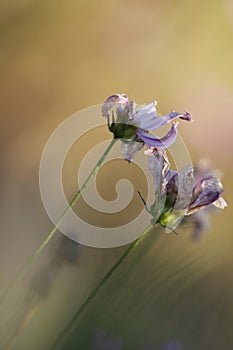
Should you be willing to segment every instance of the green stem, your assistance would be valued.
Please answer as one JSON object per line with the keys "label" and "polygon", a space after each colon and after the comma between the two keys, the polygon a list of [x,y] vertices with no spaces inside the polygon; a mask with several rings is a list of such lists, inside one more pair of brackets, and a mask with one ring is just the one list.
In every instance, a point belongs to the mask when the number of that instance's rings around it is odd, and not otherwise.
{"label": "green stem", "polygon": [[10,284],[0,297],[0,301],[1,303],[6,296],[11,288],[15,285],[16,281],[20,278],[26,269],[30,264],[41,252],[46,246],[53,237],[57,231],[64,220],[66,216],[75,205],[80,198],[83,192],[92,179],[96,174],[105,159],[110,151],[117,140],[118,139],[113,139],[99,160],[93,169],[80,189],[76,194],[71,201],[69,205],[65,210],[58,221],[53,227],[46,238],[39,247],[20,269],[17,274],[15,278]]}
{"label": "green stem", "polygon": [[130,253],[130,252],[134,250],[138,245],[151,230],[154,226],[153,224],[149,224],[145,229],[137,240],[133,242],[119,258],[105,275],[88,297],[85,300],[77,311],[73,317],[65,327],[57,339],[56,339],[54,344],[52,345],[51,350],[55,349],[56,347],[69,330],[79,318],[87,308],[89,305],[93,300],[98,293],[104,286],[111,277],[113,274],[119,267]]}

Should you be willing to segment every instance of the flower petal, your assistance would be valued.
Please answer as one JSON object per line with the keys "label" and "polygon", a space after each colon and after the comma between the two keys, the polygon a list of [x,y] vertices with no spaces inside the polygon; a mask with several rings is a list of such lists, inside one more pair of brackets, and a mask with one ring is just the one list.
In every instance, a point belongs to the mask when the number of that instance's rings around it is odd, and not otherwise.
{"label": "flower petal", "polygon": [[178,190],[177,197],[174,208],[180,210],[180,209],[185,210],[187,210],[190,204],[192,197],[193,190],[194,184],[194,175],[193,177],[194,170],[193,166],[191,164],[183,168],[178,172],[177,181],[177,186]]}
{"label": "flower petal", "polygon": [[139,109],[133,119],[133,123],[134,123],[139,127],[144,130],[155,130],[165,125],[173,120],[177,118],[188,121],[192,121],[192,117],[190,113],[186,111],[185,112],[184,114],[173,111],[166,115],[162,117],[159,117],[156,110],[155,103],[151,103],[149,104],[144,106]]}
{"label": "flower petal", "polygon": [[222,209],[223,209],[228,206],[225,200],[221,197],[219,197],[216,201],[211,204],[215,205],[217,208]]}
{"label": "flower petal", "polygon": [[175,141],[176,140],[178,123],[174,123],[169,131],[164,137],[160,138],[144,132],[140,130],[136,131],[138,136],[147,146],[152,147],[163,149],[163,148],[167,148],[172,145]]}
{"label": "flower petal", "polygon": [[169,162],[165,153],[165,151],[161,150],[157,150],[159,151],[154,151],[153,155],[152,155],[148,157],[149,169],[154,179],[155,188],[161,193],[162,191],[162,185],[166,182],[165,177],[168,170],[170,166]]}
{"label": "flower petal", "polygon": [[166,200],[166,174],[170,166],[169,162],[166,156],[166,154],[164,150],[163,150],[154,151],[153,155],[150,155],[148,158],[149,168],[154,179],[155,189],[155,200],[151,207],[150,208],[150,212],[153,217],[154,224],[155,223],[156,223],[161,214],[162,214]]}
{"label": "flower petal", "polygon": [[123,142],[122,140],[121,147],[124,159],[128,161],[128,162],[132,162],[131,161],[139,150],[143,147],[144,144],[141,142],[137,142],[133,140],[124,140]]}
{"label": "flower petal", "polygon": [[192,202],[189,209],[188,214],[190,214],[207,206],[215,202],[217,205],[222,204],[217,201],[218,200],[223,192],[222,185],[219,179],[212,176],[209,176],[209,177],[200,181],[194,188],[193,193],[193,197]]}
{"label": "flower petal", "polygon": [[107,118],[108,116],[109,111],[112,109],[115,104],[127,104],[128,102],[128,96],[125,94],[115,94],[110,96],[105,100],[105,101],[102,106],[101,111],[103,116]]}
{"label": "flower petal", "polygon": [[142,129],[147,130],[153,130],[154,128],[154,123],[155,125],[157,119],[161,119],[157,116],[156,104],[158,103],[155,101],[154,102],[141,106],[140,106],[137,108],[133,118],[132,121],[133,124],[136,125]]}
{"label": "flower petal", "polygon": [[159,221],[163,226],[167,227],[167,232],[170,232],[175,229],[181,222],[186,214],[187,213],[192,196],[193,184],[193,169],[192,165],[188,165],[180,170],[179,172],[173,171],[169,171],[166,177],[167,181],[166,188],[166,198],[165,207],[159,220]]}

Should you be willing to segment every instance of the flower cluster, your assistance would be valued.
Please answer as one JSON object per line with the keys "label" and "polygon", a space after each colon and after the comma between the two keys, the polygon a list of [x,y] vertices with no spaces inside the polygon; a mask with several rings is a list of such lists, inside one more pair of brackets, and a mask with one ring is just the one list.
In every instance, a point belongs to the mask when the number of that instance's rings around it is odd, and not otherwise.
{"label": "flower cluster", "polygon": [[159,116],[156,109],[156,102],[138,106],[134,101],[129,101],[127,94],[116,94],[107,98],[102,107],[102,114],[108,121],[109,130],[114,134],[114,138],[119,138],[122,142],[122,149],[124,158],[130,162],[139,150],[145,145],[147,148],[144,153],[148,156],[149,168],[154,180],[155,188],[155,202],[149,207],[139,192],[139,194],[147,210],[152,216],[152,224],[159,223],[166,228],[170,232],[175,232],[176,227],[180,224],[184,217],[189,217],[193,223],[196,230],[196,235],[206,227],[206,223],[203,214],[206,209],[214,206],[222,209],[228,205],[222,197],[223,187],[218,177],[210,171],[195,171],[193,166],[190,164],[178,171],[170,169],[170,164],[166,154],[166,149],[176,141],[178,122],[173,122],[169,131],[164,137],[160,138],[149,133],[152,130],[156,130],[178,118],[187,121],[192,121],[192,116],[186,110],[184,114],[173,111],[164,116]]}

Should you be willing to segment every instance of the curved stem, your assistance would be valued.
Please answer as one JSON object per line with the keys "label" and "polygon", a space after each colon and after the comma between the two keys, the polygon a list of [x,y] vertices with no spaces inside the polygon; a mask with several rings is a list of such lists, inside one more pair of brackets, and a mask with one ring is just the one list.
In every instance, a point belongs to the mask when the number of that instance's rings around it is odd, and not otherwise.
{"label": "curved stem", "polygon": [[151,230],[154,226],[153,224],[149,224],[145,229],[137,240],[133,242],[119,258],[105,275],[88,297],[86,298],[72,318],[55,341],[56,342],[52,345],[51,350],[54,350],[68,331],[80,317],[90,304],[98,293],[104,286],[111,277],[113,274],[119,267],[130,253],[130,252],[134,250],[138,245]]}
{"label": "curved stem", "polygon": [[15,278],[10,284],[0,297],[0,303],[5,298],[11,288],[15,285],[16,281],[20,278],[26,269],[30,264],[41,252],[44,249],[55,234],[64,220],[66,216],[79,200],[83,192],[92,179],[96,174],[105,159],[110,151],[117,140],[118,139],[113,139],[93,169],[80,189],[75,195],[71,201],[69,205],[65,210],[58,221],[53,227],[46,238],[45,239],[39,247],[20,269],[17,274]]}

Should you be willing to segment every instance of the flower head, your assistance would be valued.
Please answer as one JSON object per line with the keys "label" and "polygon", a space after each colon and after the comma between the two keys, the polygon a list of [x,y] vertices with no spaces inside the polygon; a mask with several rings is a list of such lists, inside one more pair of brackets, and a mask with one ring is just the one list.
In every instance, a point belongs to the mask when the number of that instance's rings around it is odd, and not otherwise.
{"label": "flower head", "polygon": [[152,222],[155,223],[159,222],[164,226],[171,230],[174,230],[182,220],[184,216],[192,214],[212,205],[222,209],[227,206],[226,202],[221,196],[223,192],[223,186],[218,178],[209,174],[203,177],[196,182],[194,178],[194,170],[193,166],[189,165],[183,168],[179,171],[170,170],[168,161],[164,154],[155,150],[149,157],[149,167],[154,179],[155,187],[155,201],[149,210],[153,217]]}
{"label": "flower head", "polygon": [[191,114],[186,111],[184,114],[180,113],[174,111],[162,117],[158,115],[156,108],[157,103],[156,101],[143,105],[138,105],[133,101],[130,102],[126,94],[116,94],[107,98],[102,107],[102,115],[107,118],[109,129],[113,133],[115,138],[119,138],[123,141],[122,148],[124,158],[130,161],[141,148],[145,145],[159,149],[164,149],[170,146],[175,142],[177,134],[178,123],[173,123],[168,133],[162,138],[147,133],[151,130],[156,130],[177,118],[188,121],[192,120]]}
{"label": "flower head", "polygon": [[[217,201],[205,207],[201,210],[197,210],[184,218],[184,224],[190,223],[192,226],[192,237],[195,241],[199,240],[202,236],[203,232],[209,229],[210,225],[209,214],[216,213],[220,203],[220,207],[224,208],[227,204],[221,196]],[[215,177],[215,178],[220,176],[219,170],[213,169],[209,161],[205,159],[201,159],[198,163],[194,168],[194,177],[196,182],[200,182],[204,178]]]}

